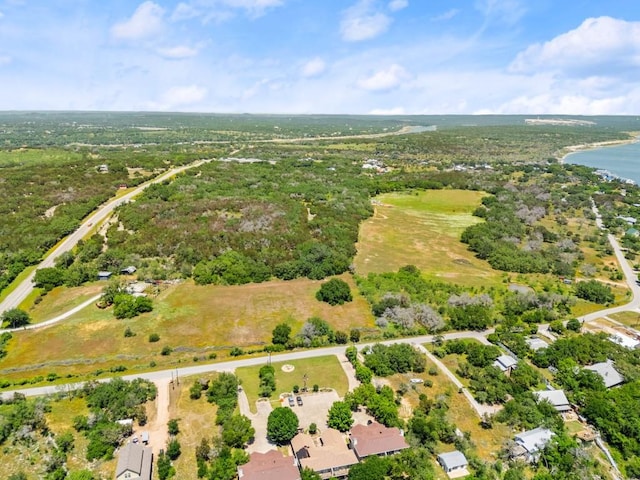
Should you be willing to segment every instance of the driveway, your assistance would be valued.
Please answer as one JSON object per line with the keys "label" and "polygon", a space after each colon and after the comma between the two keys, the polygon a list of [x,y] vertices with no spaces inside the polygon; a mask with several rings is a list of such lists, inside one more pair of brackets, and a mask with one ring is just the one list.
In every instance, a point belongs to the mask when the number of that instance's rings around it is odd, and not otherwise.
{"label": "driveway", "polygon": [[248,399],[244,390],[239,392],[238,399],[240,413],[250,419],[255,432],[253,442],[249,443],[247,450],[249,454],[254,452],[265,453],[277,447],[268,441],[267,436],[267,423],[268,417],[272,409],[270,401],[266,400],[258,400],[256,403],[257,413],[253,414],[250,409]]}

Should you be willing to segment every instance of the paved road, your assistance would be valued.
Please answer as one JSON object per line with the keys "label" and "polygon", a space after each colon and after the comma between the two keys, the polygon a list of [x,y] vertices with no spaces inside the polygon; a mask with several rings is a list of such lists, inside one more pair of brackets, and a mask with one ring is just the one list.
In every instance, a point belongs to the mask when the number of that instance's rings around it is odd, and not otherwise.
{"label": "paved road", "polygon": [[61,321],[69,317],[87,307],[96,303],[100,298],[102,294],[93,297],[87,300],[81,304],[68,311],[49,320],[42,322],[34,324],[27,325],[23,327],[16,328],[0,329],[0,334],[6,332],[13,332],[25,330],[29,330],[36,329],[52,325]]}
{"label": "paved road", "polygon": [[[170,380],[177,375],[181,377],[199,375],[211,372],[219,372],[224,371],[233,372],[236,368],[266,364],[269,359],[268,355],[211,364],[201,364],[187,367],[123,376],[124,380],[132,380],[136,378],[143,378],[154,382]],[[311,350],[299,351],[280,354],[271,356],[273,362],[282,362],[329,355],[337,355],[344,354],[346,346],[336,346]],[[2,392],[0,398],[9,399],[17,392],[29,396],[37,396],[46,395],[73,390],[81,387],[84,382],[78,382],[67,384],[19,389]],[[374,342],[358,345],[359,349],[379,343],[388,345],[396,343],[416,344],[429,343],[434,340],[432,335],[425,336],[397,339],[380,342]],[[486,335],[493,332],[493,328],[482,332],[457,332],[444,335],[445,340],[464,338],[473,338],[481,342],[486,343]],[[110,379],[103,379],[99,381],[107,381]]]}
{"label": "paved road", "polygon": [[[152,184],[161,182],[188,169],[196,167],[211,160],[200,160],[191,164],[172,169],[159,176],[140,185],[130,192],[118,198],[116,198],[99,207],[97,211],[87,217],[77,230],[64,239],[37,267],[37,269],[45,268],[54,266],[54,262],[59,256],[75,247],[79,240],[81,239],[89,232],[93,225],[99,223],[110,215],[115,208],[129,201],[134,197],[138,195],[145,189]],[[35,274],[35,269],[31,274],[20,283],[0,304],[0,313],[13,308],[17,308],[24,299],[27,298],[34,288],[33,281]]]}

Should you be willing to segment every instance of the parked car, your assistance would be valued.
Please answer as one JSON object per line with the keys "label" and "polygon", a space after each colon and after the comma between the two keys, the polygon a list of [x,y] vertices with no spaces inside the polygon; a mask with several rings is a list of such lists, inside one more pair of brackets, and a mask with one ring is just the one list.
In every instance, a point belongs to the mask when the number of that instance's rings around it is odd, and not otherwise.
{"label": "parked car", "polygon": [[302,396],[297,396],[296,399],[298,406],[302,406],[303,405],[303,401],[301,397]]}
{"label": "parked car", "polygon": [[288,402],[290,407],[294,407],[295,406],[294,397],[292,396],[288,396]]}

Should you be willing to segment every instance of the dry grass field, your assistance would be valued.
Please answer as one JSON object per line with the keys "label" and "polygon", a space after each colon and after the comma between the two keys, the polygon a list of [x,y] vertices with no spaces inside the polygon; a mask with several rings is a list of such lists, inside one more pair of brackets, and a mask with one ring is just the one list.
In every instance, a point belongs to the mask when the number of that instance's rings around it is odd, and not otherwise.
{"label": "dry grass field", "polygon": [[[247,349],[270,343],[272,329],[281,321],[290,324],[295,335],[309,316],[319,316],[338,329],[348,331],[352,327],[369,327],[373,325],[373,318],[366,300],[357,294],[350,276],[344,275],[354,290],[354,301],[341,306],[332,306],[315,300],[315,294],[321,282],[300,279],[286,282],[277,281],[239,286],[197,286],[190,282],[167,287],[154,301],[154,311],[133,319],[121,320],[114,319],[111,309],[101,310],[91,306],[56,325],[39,330],[18,332],[10,343],[7,356],[0,361],[0,376],[10,379],[30,378],[55,372],[62,376],[66,374],[83,374],[120,365],[140,370],[148,367],[152,360],[159,366],[171,367],[178,362],[193,361],[194,356],[203,360],[212,351],[217,352],[219,360],[227,355],[230,348],[237,346]],[[52,316],[62,313],[76,301],[65,304],[63,291],[47,298],[31,312],[34,318],[44,318],[41,308]],[[166,344],[175,350],[170,356],[161,356],[159,352]],[[160,342],[150,343],[148,339],[150,333],[158,333]],[[137,336],[125,338],[124,332],[128,326]],[[59,301],[61,312],[53,307]]]}
{"label": "dry grass field", "polygon": [[407,264],[414,264],[427,275],[461,284],[474,286],[494,284],[500,281],[501,273],[493,270],[485,261],[478,260],[459,239],[465,228],[482,220],[471,215],[485,194],[481,192],[457,190],[431,190],[422,192],[384,194],[376,198],[375,215],[361,226],[357,247],[358,253],[354,261],[357,273],[361,275],[394,271]]}

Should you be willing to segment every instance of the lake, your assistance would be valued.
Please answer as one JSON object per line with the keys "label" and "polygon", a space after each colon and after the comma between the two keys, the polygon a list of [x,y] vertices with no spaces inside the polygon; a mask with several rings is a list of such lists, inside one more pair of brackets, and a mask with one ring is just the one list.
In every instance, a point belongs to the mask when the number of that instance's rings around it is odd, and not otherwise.
{"label": "lake", "polygon": [[624,179],[630,179],[640,185],[640,140],[632,143],[615,146],[606,147],[572,153],[565,157],[564,161],[567,163],[583,165],[608,171],[615,175]]}

